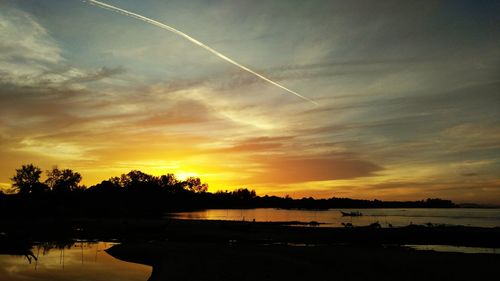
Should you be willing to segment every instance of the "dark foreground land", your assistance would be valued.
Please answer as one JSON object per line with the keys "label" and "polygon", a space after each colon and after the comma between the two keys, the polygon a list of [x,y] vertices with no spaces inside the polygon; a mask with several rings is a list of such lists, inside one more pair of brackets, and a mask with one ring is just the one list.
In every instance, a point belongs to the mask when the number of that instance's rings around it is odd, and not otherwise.
{"label": "dark foreground land", "polygon": [[109,249],[108,253],[121,260],[153,266],[152,274],[149,281],[164,280],[487,280],[498,275],[499,255],[476,254],[472,255],[452,253],[422,252],[396,247],[347,245],[297,246],[271,245],[233,245],[217,243],[183,242],[137,243],[118,245]]}
{"label": "dark foreground land", "polygon": [[307,226],[291,226],[285,223],[232,222],[224,221],[192,221],[161,219],[128,219],[55,220],[51,219],[21,220],[11,220],[3,219],[0,223],[0,254],[28,254],[32,245],[38,241],[70,241],[74,239],[97,240],[109,240],[116,239],[122,243],[109,249],[108,253],[121,260],[149,265],[154,268],[150,280],[361,280],[487,280],[496,275],[500,264],[500,255],[481,254],[440,253],[429,251],[416,251],[400,246],[407,244],[435,244],[500,248],[500,228],[447,227],[443,226],[412,226],[397,228],[356,227],[352,228],[327,228]]}

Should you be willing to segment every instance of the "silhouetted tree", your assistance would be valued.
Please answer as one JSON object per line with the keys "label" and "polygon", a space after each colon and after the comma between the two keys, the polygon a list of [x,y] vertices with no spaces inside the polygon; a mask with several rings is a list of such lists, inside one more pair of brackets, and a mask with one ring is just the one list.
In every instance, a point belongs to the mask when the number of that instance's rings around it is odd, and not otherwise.
{"label": "silhouetted tree", "polygon": [[39,195],[44,194],[50,191],[50,189],[48,185],[44,183],[40,182],[36,183],[32,186],[32,191],[31,193],[35,195]]}
{"label": "silhouetted tree", "polygon": [[21,169],[16,169],[16,173],[11,179],[12,183],[13,181],[12,187],[17,190],[19,194],[31,194],[34,190],[38,191],[41,185],[40,181],[40,177],[42,172],[40,168],[35,166],[32,164],[28,164],[26,165],[22,165]]}
{"label": "silhouetted tree", "polygon": [[250,190],[246,188],[240,188],[238,189],[233,191],[232,194],[235,197],[241,200],[250,200],[255,198],[256,197],[256,193],[255,190]]}
{"label": "silhouetted tree", "polygon": [[158,187],[157,179],[153,176],[142,172],[137,170],[133,170],[126,174],[122,174],[120,178],[120,185],[124,188],[129,190],[136,189],[134,190],[145,189],[153,189]]}
{"label": "silhouetted tree", "polygon": [[111,178],[108,180],[114,187],[120,188],[123,188],[122,181],[121,182],[121,177],[119,177],[116,176]]}
{"label": "silhouetted tree", "polygon": [[190,177],[186,179],[185,183],[187,190],[197,193],[203,193],[207,191],[208,189],[208,185],[205,183],[201,183],[201,179],[196,177]]}
{"label": "silhouetted tree", "polygon": [[174,174],[170,173],[165,174],[167,175],[161,175],[158,179],[158,184],[161,189],[169,194],[178,194],[183,192],[184,191],[184,186],[183,182],[179,181]]}
{"label": "silhouetted tree", "polygon": [[102,181],[102,182],[90,187],[89,188],[88,190],[92,192],[106,193],[110,193],[117,192],[117,191],[122,188],[120,186],[116,184],[110,179],[111,180],[106,180]]}
{"label": "silhouetted tree", "polygon": [[159,179],[159,184],[161,188],[167,189],[172,187],[176,185],[179,181],[174,174],[170,173],[165,174],[167,175],[161,175]]}
{"label": "silhouetted tree", "polygon": [[46,171],[48,179],[44,182],[50,187],[52,191],[57,192],[70,192],[78,190],[78,185],[82,178],[80,174],[76,172],[74,172],[70,169],[66,169],[60,170],[55,166],[51,171]]}

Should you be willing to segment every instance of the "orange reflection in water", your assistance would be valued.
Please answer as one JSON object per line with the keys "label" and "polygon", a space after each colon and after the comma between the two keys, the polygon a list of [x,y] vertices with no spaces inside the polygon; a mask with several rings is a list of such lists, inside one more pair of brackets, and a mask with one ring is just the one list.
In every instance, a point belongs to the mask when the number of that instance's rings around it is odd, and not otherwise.
{"label": "orange reflection in water", "polygon": [[27,257],[23,256],[0,255],[0,281],[51,280],[51,281],[68,280],[109,281],[144,281],[148,279],[151,274],[151,267],[143,265],[125,262],[116,259],[107,254],[104,250],[115,244],[113,243],[99,242],[97,243],[78,242],[62,249],[45,244],[35,246],[32,250],[33,254],[37,259],[32,257],[30,262]]}

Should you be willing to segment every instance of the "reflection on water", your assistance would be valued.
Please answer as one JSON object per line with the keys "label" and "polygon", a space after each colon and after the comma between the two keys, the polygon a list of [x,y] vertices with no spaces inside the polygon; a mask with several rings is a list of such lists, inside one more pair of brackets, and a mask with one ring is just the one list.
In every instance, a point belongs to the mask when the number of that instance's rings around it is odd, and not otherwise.
{"label": "reflection on water", "polygon": [[107,254],[104,250],[112,246],[114,243],[98,242],[78,242],[65,245],[59,245],[43,243],[34,246],[31,250],[32,255],[0,255],[0,281],[49,280],[53,281],[66,280],[109,281],[143,281],[148,279],[151,274],[151,267],[143,265],[124,262],[114,258]]}
{"label": "reflection on water", "polygon": [[458,253],[477,254],[500,254],[500,249],[496,248],[492,248],[470,247],[457,246],[443,245],[405,245],[403,246],[408,247],[417,250],[430,250],[440,252],[454,252]]}
{"label": "reflection on water", "polygon": [[[183,219],[235,220],[258,221],[296,221],[307,222],[314,221],[325,223],[323,226],[342,226],[342,223],[351,223],[356,226],[368,225],[373,223],[378,222],[384,227],[395,226],[405,226],[411,224],[425,224],[430,223],[435,224],[458,225],[486,227],[500,227],[500,209],[467,209],[463,208],[445,209],[351,209],[309,210],[294,210],[263,208],[256,209],[214,209],[191,212],[182,212],[173,214],[173,217]],[[364,215],[357,217],[344,217],[340,212],[341,210],[351,212],[359,211]]]}

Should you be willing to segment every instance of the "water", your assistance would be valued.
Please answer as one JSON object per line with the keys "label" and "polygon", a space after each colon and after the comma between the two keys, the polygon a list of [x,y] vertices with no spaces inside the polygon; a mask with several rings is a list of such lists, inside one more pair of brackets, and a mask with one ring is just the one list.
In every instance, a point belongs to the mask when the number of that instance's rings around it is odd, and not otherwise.
{"label": "water", "polygon": [[[362,226],[371,224],[376,222],[380,223],[382,227],[388,227],[391,225],[395,227],[402,226],[406,226],[410,224],[425,224],[429,223],[436,224],[473,226],[482,227],[500,227],[500,209],[468,209],[464,208],[442,209],[433,209],[429,208],[415,209],[347,209],[311,210],[293,210],[266,208],[258,208],[256,209],[213,209],[191,212],[181,212],[172,214],[173,218],[188,219],[194,219],[251,221],[253,220],[261,222],[278,221],[296,221],[307,222],[316,221],[324,224],[321,226],[339,227],[346,223],[350,223],[356,226]],[[346,217],[341,215],[340,210],[348,212],[360,211],[364,216],[356,217]]]}
{"label": "water", "polygon": [[49,281],[72,280],[99,281],[143,281],[147,280],[151,274],[151,267],[143,265],[125,262],[114,258],[107,254],[104,250],[112,246],[113,243],[100,242],[96,243],[77,242],[65,246],[64,250],[54,245],[47,244],[35,245],[31,250],[33,256],[10,255],[0,254],[0,281],[51,280]]}
{"label": "water", "polygon": [[455,246],[445,245],[403,245],[416,250],[429,251],[429,250],[439,252],[451,252],[471,254],[500,254],[500,248],[493,248],[471,247]]}

